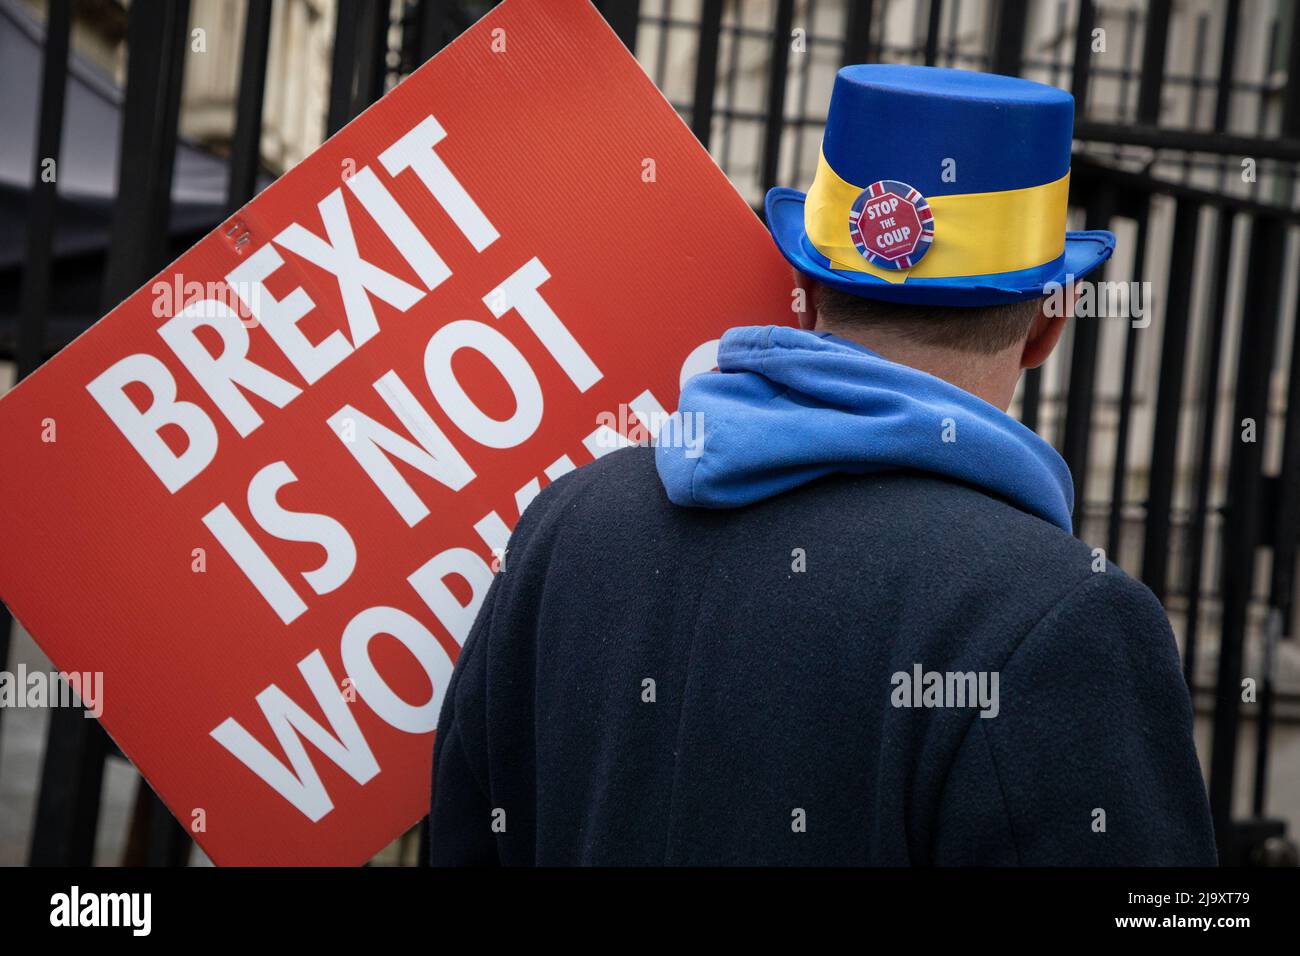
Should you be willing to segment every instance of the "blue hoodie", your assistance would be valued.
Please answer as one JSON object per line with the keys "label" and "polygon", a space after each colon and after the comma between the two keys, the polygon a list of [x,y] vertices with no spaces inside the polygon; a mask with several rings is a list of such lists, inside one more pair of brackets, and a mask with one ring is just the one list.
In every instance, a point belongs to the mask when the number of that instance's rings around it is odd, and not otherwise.
{"label": "blue hoodie", "polygon": [[[731,509],[765,499],[828,474],[910,470],[933,473],[975,486],[1070,532],[1074,491],[1069,470],[1059,454],[1043,439],[993,405],[934,376],[888,360],[864,346],[827,334],[773,326],[733,328],[723,336],[718,353],[718,372],[696,376],[683,388],[679,411],[661,433],[656,452],[657,471],[671,501],[682,506]],[[674,440],[674,436],[693,435],[689,425],[698,420],[703,442]]]}
{"label": "blue hoodie", "polygon": [[[835,339],[783,328],[735,330],[722,343],[719,372],[696,377],[684,391],[685,419],[659,429],[659,446],[616,450],[549,483],[524,511],[509,539],[509,573],[495,575],[447,686],[436,728],[429,859],[443,865],[1212,865],[1216,859],[1209,807],[1194,746],[1192,706],[1172,632],[1155,595],[1068,533],[1071,485],[1052,449],[996,409],[942,382]],[[509,830],[483,824],[507,807]]]}

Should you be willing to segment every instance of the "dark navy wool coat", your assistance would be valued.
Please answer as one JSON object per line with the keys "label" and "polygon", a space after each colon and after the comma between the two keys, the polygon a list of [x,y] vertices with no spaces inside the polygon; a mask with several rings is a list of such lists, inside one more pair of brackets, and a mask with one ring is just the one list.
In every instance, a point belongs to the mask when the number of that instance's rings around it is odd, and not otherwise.
{"label": "dark navy wool coat", "polygon": [[[434,864],[1213,865],[1215,849],[1205,792],[1192,741],[1192,713],[1169,624],[1153,594],[1111,564],[1096,572],[1089,547],[1047,523],[971,487],[913,473],[826,477],[748,507],[715,511],[670,505],[647,447],[614,452],[552,484],[523,515],[447,690],[436,739],[431,820]],[[997,715],[981,718],[979,706],[899,706],[899,674],[912,674],[921,671],[998,674]]]}

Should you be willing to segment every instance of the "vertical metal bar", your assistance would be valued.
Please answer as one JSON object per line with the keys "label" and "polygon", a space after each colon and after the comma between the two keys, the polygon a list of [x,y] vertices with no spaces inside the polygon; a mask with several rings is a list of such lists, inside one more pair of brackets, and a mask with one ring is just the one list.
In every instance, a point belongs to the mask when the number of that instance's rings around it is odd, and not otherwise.
{"label": "vertical metal bar", "polygon": [[938,48],[942,14],[942,0],[929,0],[928,19],[924,53],[924,63],[928,66],[934,66],[937,61]]}
{"label": "vertical metal bar", "polygon": [[[1137,32],[1138,14],[1136,7],[1129,7],[1125,12],[1124,46],[1122,60],[1119,93],[1117,101],[1118,108],[1121,116],[1125,114],[1129,98],[1129,89],[1133,75],[1133,64]],[[1115,153],[1118,159],[1118,147]]]}
{"label": "vertical metal bar", "polygon": [[816,23],[816,8],[817,0],[806,0],[804,11],[805,22],[808,26],[804,52],[799,68],[799,92],[794,129],[794,140],[792,152],[793,163],[792,178],[796,183],[803,183],[811,180],[815,171],[809,171],[806,175],[803,166],[805,125],[804,121],[809,115],[808,108],[811,84],[811,71],[814,59],[814,55],[810,46],[812,42],[812,25]]}
{"label": "vertical metal bar", "polygon": [[[1063,68],[1062,59],[1061,45],[1053,44],[1051,59],[1050,84],[1059,87],[1060,83],[1060,75]],[[1059,0],[1056,6],[1057,14],[1054,35],[1065,36],[1069,4],[1068,0]]]}
{"label": "vertical metal bar", "polygon": [[785,122],[784,113],[786,86],[794,13],[794,0],[777,0],[770,55],[765,128],[763,144],[760,181],[765,192],[778,182],[781,145]]}
{"label": "vertical metal bar", "polygon": [[731,171],[731,150],[734,140],[733,133],[739,69],[739,55],[741,43],[741,32],[744,25],[744,9],[738,6],[733,9],[732,21],[729,28],[730,33],[724,107],[724,119],[722,131],[721,165],[724,171]]}
{"label": "vertical metal bar", "polygon": [[327,135],[333,135],[383,94],[386,71],[388,4],[379,0],[338,0],[331,63],[331,79],[327,120]]}
{"label": "vertical metal bar", "polygon": [[[134,0],[129,10],[127,80],[122,127],[119,177],[102,292],[106,312],[162,265],[167,252],[168,220],[189,6],[188,0]],[[93,859],[104,760],[110,744],[100,725],[73,708],[56,708],[51,715],[29,860],[36,865],[91,865]]]}
{"label": "vertical metal bar", "polygon": [[1285,135],[1293,135],[1300,131],[1300,18],[1293,9],[1289,25],[1290,41],[1287,62],[1287,83],[1282,105],[1281,128]]}
{"label": "vertical metal bar", "polygon": [[[1236,0],[1228,0],[1225,14],[1216,97],[1214,121],[1214,129],[1219,132],[1226,131],[1233,90],[1239,6]],[[1217,159],[1218,173],[1218,188],[1223,191],[1228,185],[1227,180],[1230,157],[1221,154]]]}
{"label": "vertical metal bar", "polygon": [[331,136],[343,127],[352,117],[356,76],[355,70],[358,53],[357,33],[360,20],[361,0],[336,0],[337,4],[331,61],[331,76],[326,126],[326,135]]}
{"label": "vertical metal bar", "polygon": [[192,845],[187,829],[173,816],[159,797],[150,789],[148,793],[148,843],[145,864],[152,867],[178,867],[187,865]]}
{"label": "vertical metal bar", "polygon": [[1184,198],[1177,201],[1171,252],[1156,407],[1152,437],[1152,449],[1142,564],[1142,580],[1163,604],[1166,596],[1169,549],[1170,512],[1177,461],[1177,454],[1191,297],[1200,210],[1196,201]]}
{"label": "vertical metal bar", "polygon": [[1214,121],[1214,129],[1221,132],[1226,130],[1230,107],[1234,72],[1240,8],[1239,0],[1228,0],[1225,9]]}
{"label": "vertical metal bar", "polygon": [[948,39],[945,52],[946,65],[953,66],[958,65],[958,47],[960,16],[960,0],[951,0],[947,7],[948,15],[947,35]]}
{"label": "vertical metal bar", "polygon": [[[1259,698],[1260,710],[1257,727],[1253,805],[1255,816],[1262,816],[1265,810],[1269,754],[1275,699],[1273,679],[1278,641],[1291,638],[1291,620],[1293,611],[1298,539],[1300,535],[1300,333],[1300,326],[1293,329],[1281,463],[1276,482],[1277,504],[1273,521],[1274,535],[1263,687]],[[1293,322],[1300,322],[1300,310],[1293,314]]]}
{"label": "vertical metal bar", "polygon": [[[1122,376],[1119,412],[1115,443],[1114,468],[1112,475],[1111,502],[1107,533],[1107,551],[1117,562],[1122,552],[1123,538],[1123,515],[1125,499],[1129,437],[1134,394],[1134,382],[1141,338],[1138,326],[1130,320],[1125,339],[1125,355]],[[1150,205],[1150,199],[1138,214],[1132,275],[1133,281],[1140,283],[1145,272],[1145,257]],[[1150,302],[1143,302],[1144,309],[1150,310]]]}
{"label": "vertical metal bar", "polygon": [[1022,390],[1020,417],[1021,422],[1033,432],[1038,430],[1042,382],[1042,366],[1028,369],[1025,375]]}
{"label": "vertical metal bar", "polygon": [[[1276,98],[1273,85],[1267,82],[1254,84],[1256,114],[1255,115],[1254,132],[1257,137],[1270,137],[1272,106]],[[1291,121],[1289,104],[1295,94],[1291,91],[1289,82],[1292,77],[1300,77],[1300,73],[1293,72],[1288,74],[1288,87],[1284,92],[1281,129],[1283,137],[1295,130],[1287,124]],[[1278,57],[1276,44],[1271,43],[1266,48],[1263,76],[1272,76],[1279,68],[1277,63]],[[1275,16],[1270,18],[1265,36],[1272,37],[1278,36],[1281,28],[1281,18]],[[1293,55],[1296,43],[1300,43],[1300,36],[1293,32],[1291,37]],[[1288,165],[1281,168],[1281,175],[1285,177],[1292,167]],[[1294,9],[1294,3],[1287,8]]]}
{"label": "vertical metal bar", "polygon": [[656,47],[655,74],[654,82],[656,87],[662,90],[666,88],[666,74],[669,36],[670,30],[669,22],[672,18],[672,8],[673,0],[662,0],[661,15],[658,19],[659,29]]}
{"label": "vertical metal bar", "polygon": [[1189,689],[1194,689],[1201,592],[1205,546],[1205,531],[1210,497],[1217,423],[1221,347],[1226,318],[1228,285],[1231,263],[1234,214],[1225,207],[1219,209],[1217,215],[1215,262],[1208,299],[1209,309],[1199,377],[1201,415],[1195,501],[1190,517],[1187,537],[1189,554],[1185,575],[1186,613],[1184,628],[1184,673]]}
{"label": "vertical metal bar", "polygon": [[[0,604],[0,669],[7,669],[14,620],[7,606]],[[3,714],[0,708],[0,729],[3,725],[2,720]],[[0,751],[0,759],[4,752]]]}
{"label": "vertical metal bar", "polygon": [[1023,49],[1028,17],[1028,7],[1027,0],[1000,0],[994,34],[994,46],[991,58],[990,73],[1018,76],[1021,72],[1023,60]]}
{"label": "vertical metal bar", "polygon": [[1092,32],[1095,27],[1095,7],[1094,0],[1080,0],[1079,12],[1075,36],[1074,61],[1072,66],[1071,91],[1075,101],[1075,113],[1077,119],[1086,115],[1092,52]]}
{"label": "vertical metal bar", "polygon": [[1172,0],[1149,0],[1143,42],[1142,71],[1138,97],[1137,116],[1138,122],[1150,125],[1158,125],[1164,74]]}
{"label": "vertical metal bar", "polygon": [[[1080,532],[1085,508],[1091,426],[1100,328],[1095,318],[1077,318],[1073,320],[1074,330],[1071,350],[1066,413],[1060,450],[1071,472],[1075,488],[1074,522],[1076,534]],[[1087,211],[1086,223],[1088,229],[1107,229],[1114,210],[1115,196],[1112,187],[1102,183],[1092,195]]]}
{"label": "vertical metal bar", "polygon": [[418,0],[417,15],[417,55],[421,64],[440,51],[447,42],[449,30],[451,0]]}
{"label": "vertical metal bar", "polygon": [[[44,359],[53,266],[53,241],[58,197],[57,182],[66,89],[71,26],[71,0],[51,0],[47,13],[36,143],[21,285],[15,358],[16,376],[20,380],[37,368]],[[13,622],[7,607],[0,606],[0,669],[7,667]],[[52,168],[46,168],[47,161],[54,164]]]}
{"label": "vertical metal bar", "polygon": [[[142,271],[136,276],[122,275],[125,286],[115,297],[122,298],[168,260],[168,243],[171,187],[174,169],[184,61],[188,32],[189,0],[184,0],[169,7],[172,18],[167,22],[159,55],[165,74],[160,80],[159,93],[160,112],[153,122],[155,131],[155,152],[150,162],[142,168],[143,176],[137,185],[142,190],[146,189],[145,183],[152,181],[153,189],[150,198],[157,239],[153,253],[156,258],[153,263],[144,263]],[[154,818],[161,817],[173,828],[179,827],[155,793],[141,779],[136,787],[146,790]],[[128,186],[133,177],[120,178],[118,194],[120,204],[122,195],[136,191]],[[130,107],[124,123],[124,139],[130,128]],[[149,845],[153,853],[156,845],[151,831]],[[181,838],[188,848],[188,835],[181,830]],[[115,220],[114,233],[117,237]]]}
{"label": "vertical metal bar", "polygon": [[236,120],[230,156],[227,207],[232,211],[248,202],[254,196],[260,163],[260,146],[272,11],[271,0],[248,0],[240,68],[240,81],[236,111]]}
{"label": "vertical metal bar", "polygon": [[[167,259],[168,225],[189,5],[188,0],[140,0],[132,5],[128,25],[128,78],[123,118],[118,187],[114,207],[105,275],[103,306],[110,310],[155,272]],[[132,57],[130,50],[143,51],[145,55]]]}
{"label": "vertical metal bar", "polygon": [[[1186,127],[1191,130],[1197,127],[1200,108],[1200,99],[1203,82],[1202,75],[1197,71],[1193,71],[1190,81],[1190,89]],[[1199,64],[1205,62],[1209,16],[1203,13],[1197,16],[1193,62]],[[1183,161],[1184,181],[1191,180],[1193,166],[1191,152],[1185,152]]]}
{"label": "vertical metal bar", "polygon": [[418,829],[417,866],[422,868],[431,866],[431,837],[429,817],[427,815],[421,819]]}
{"label": "vertical metal bar", "polygon": [[847,7],[845,29],[845,41],[842,61],[844,65],[869,62],[871,58],[871,31],[874,5],[873,0],[849,0]]}
{"label": "vertical metal bar", "polygon": [[[1300,312],[1293,315],[1291,364],[1289,372],[1287,416],[1284,428],[1281,469],[1276,482],[1277,503],[1271,523],[1273,552],[1268,615],[1264,636],[1264,653],[1256,735],[1253,804],[1254,815],[1262,816],[1265,808],[1268,773],[1268,750],[1271,737],[1275,704],[1275,674],[1278,643],[1290,630],[1291,595],[1295,573],[1297,538],[1300,528],[1300,429],[1295,411],[1300,400],[1300,321]],[[1284,136],[1293,136],[1300,132],[1300,19],[1292,6],[1288,26],[1290,36],[1286,86],[1281,119],[1281,131]],[[1292,192],[1295,171],[1288,167],[1279,178],[1286,195]]]}
{"label": "vertical metal bar", "polygon": [[[65,103],[71,23],[71,0],[52,0],[48,12],[42,70],[41,92],[29,211],[20,303],[16,364],[19,379],[31,373],[43,361],[53,259],[52,252],[57,200],[57,177]],[[6,657],[0,648],[0,667]],[[54,162],[53,168],[46,168],[46,162]]]}
{"label": "vertical metal bar", "polygon": [[627,48],[635,55],[640,11],[640,0],[603,0],[598,5],[598,9]]}
{"label": "vertical metal bar", "polygon": [[376,0],[366,7],[360,22],[360,53],[357,64],[356,95],[350,109],[350,118],[354,118],[383,96],[386,87],[389,19],[389,5],[387,0]]}
{"label": "vertical metal bar", "polygon": [[1274,680],[1277,647],[1283,627],[1281,612],[1275,607],[1271,607],[1265,625],[1262,676],[1258,699],[1259,711],[1256,723],[1255,758],[1253,778],[1252,812],[1255,817],[1261,817],[1265,814],[1268,773],[1268,749],[1271,738],[1275,700],[1275,685]]}
{"label": "vertical metal bar", "polygon": [[158,867],[187,865],[192,844],[187,831],[170,813],[151,788],[138,782],[120,862],[123,867]]}
{"label": "vertical metal bar", "polygon": [[1232,802],[1238,743],[1243,646],[1254,579],[1259,510],[1260,470],[1267,423],[1268,388],[1278,324],[1277,318],[1283,269],[1284,223],[1272,217],[1258,217],[1252,225],[1232,428],[1239,431],[1248,419],[1255,423],[1254,441],[1233,441],[1223,528],[1222,575],[1222,624],[1211,754],[1209,794],[1221,862],[1233,862]]}
{"label": "vertical metal bar", "polygon": [[[1200,110],[1201,93],[1205,82],[1203,75],[1197,70],[1190,78],[1190,93],[1188,105],[1188,114],[1187,127],[1192,130],[1199,125],[1198,121]],[[1197,16],[1195,42],[1193,57],[1193,63],[1205,63],[1209,28],[1209,14],[1202,13]]]}
{"label": "vertical metal bar", "polygon": [[93,862],[104,762],[108,752],[108,738],[98,723],[74,708],[53,708],[51,713],[28,862],[34,866],[91,866]]}
{"label": "vertical metal bar", "polygon": [[714,100],[723,8],[723,0],[704,0],[699,27],[691,124],[691,129],[705,149],[709,149],[714,110]]}

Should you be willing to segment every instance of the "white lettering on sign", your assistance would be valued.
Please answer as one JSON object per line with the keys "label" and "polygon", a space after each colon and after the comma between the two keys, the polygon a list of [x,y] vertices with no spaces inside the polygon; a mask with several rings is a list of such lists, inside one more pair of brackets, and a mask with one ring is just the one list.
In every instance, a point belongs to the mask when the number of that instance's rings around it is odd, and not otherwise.
{"label": "white lettering on sign", "polygon": [[319,342],[310,342],[297,324],[316,307],[302,287],[296,287],[282,299],[276,300],[265,287],[265,280],[285,265],[284,260],[269,242],[250,255],[248,259],[229,273],[226,278],[250,314],[294,367],[307,385],[313,384],[352,353],[352,347],[340,331],[334,329]]}
{"label": "white lettering on sign", "polygon": [[[542,420],[543,398],[540,383],[522,353],[501,333],[489,325],[471,320],[456,320],[438,329],[429,341],[424,358],[426,380],[440,406],[468,438],[490,448],[502,449],[515,447],[531,437]],[[486,358],[506,382],[515,400],[515,412],[506,419],[498,420],[481,411],[465,391],[452,366],[452,357],[461,349],[471,349]]]}
{"label": "white lettering on sign", "polygon": [[497,319],[514,310],[547,349],[580,392],[584,392],[601,379],[602,374],[591,359],[541,296],[537,289],[551,277],[540,261],[534,257],[490,293],[483,297],[483,301]]}
{"label": "white lettering on sign", "polygon": [[[89,392],[168,490],[173,493],[183,487],[203,470],[215,457],[218,446],[218,436],[212,421],[200,406],[190,401],[178,399],[176,382],[167,366],[154,356],[146,354],[134,354],[121,359],[86,385]],[[179,427],[186,437],[186,447],[179,453],[175,453],[159,433],[165,424]],[[150,404],[141,411],[126,393],[127,386],[143,385],[150,394]]]}
{"label": "white lettering on sign", "polygon": [[[364,167],[349,179],[349,190],[425,287],[421,289],[374,264],[360,253],[342,189],[334,189],[316,204],[326,234],[322,237],[294,221],[225,276],[230,288],[307,385],[314,384],[379,331],[372,298],[405,312],[452,273],[409,215],[369,167]],[[178,491],[196,477],[215,455],[216,435],[210,419],[191,401],[176,401],[175,380],[165,366],[150,355],[128,356],[86,387],[170,493]],[[240,388],[284,408],[301,390],[248,360],[247,330],[228,307],[210,300],[187,307],[162,326],[160,334],[207,396],[244,438],[263,422]],[[497,239],[497,231],[434,150],[446,133],[431,115],[381,153],[380,162],[392,177],[410,169],[478,252]],[[317,306],[300,285],[276,300],[264,283],[286,264],[276,244],[335,276],[348,331],[335,329],[313,343],[298,325]],[[567,358],[559,330],[532,302],[525,319]],[[179,425],[191,442],[189,450],[175,454],[157,432],[165,425]],[[143,383],[154,396],[154,404],[142,414],[122,391],[133,383]],[[194,333],[201,324],[216,330],[224,345],[220,356],[209,355]],[[523,304],[528,280],[538,285],[547,275],[528,264],[511,290]]]}
{"label": "white lettering on sign", "polygon": [[334,275],[337,280],[351,336],[351,344],[354,349],[370,340],[379,330],[371,299],[371,295],[404,312],[421,299],[426,293],[360,257],[341,189],[337,188],[317,204],[327,234],[324,240],[297,223],[292,223],[275,237],[275,243]]}
{"label": "white lettering on sign", "polygon": [[432,149],[446,136],[445,131],[433,116],[428,116],[394,144],[380,154],[380,161],[390,175],[395,177],[407,168],[412,170],[466,238],[470,240],[475,250],[481,252],[498,238],[499,234],[442,160]]}
{"label": "white lettering on sign", "polygon": [[[495,226],[436,151],[447,132],[429,115],[377,154],[379,160],[313,200],[312,223],[292,221],[260,245],[241,250],[241,260],[224,278],[241,311],[212,294],[160,319],[160,354],[130,354],[90,380],[86,389],[170,495],[186,489],[217,459],[220,430],[229,428],[232,443],[250,436],[423,301],[431,311],[421,313],[423,382],[410,381],[382,366],[363,378],[374,387],[339,403],[323,422],[342,443],[340,462],[407,527],[414,527],[471,484],[492,453],[519,448],[537,437],[547,409],[545,387],[588,393],[604,375],[563,319],[542,258],[529,255],[490,290],[473,290],[485,313],[439,317],[432,304],[454,271],[430,240],[429,215],[444,215],[477,253],[500,238]],[[361,787],[382,771],[367,735],[373,722],[359,722],[340,688],[344,682],[383,724],[406,735],[432,733],[452,672],[455,648],[465,643],[511,533],[502,506],[475,521],[476,547],[446,547],[407,575],[416,612],[384,602],[359,610],[341,630],[333,673],[320,648],[302,656],[289,680],[270,683],[254,698],[266,725],[256,734],[233,716],[216,723],[210,738],[258,779],[313,822],[322,819],[336,805],[329,788],[347,785],[337,772],[322,775],[317,763],[323,757]],[[240,478],[247,486],[201,508],[202,523],[254,594],[285,627],[308,621],[318,603],[350,582],[363,558],[345,522],[308,502],[307,469],[277,459]],[[431,688],[411,696],[410,685],[381,673],[372,652],[380,636],[394,639],[413,660]],[[526,478],[513,495],[516,518],[548,482],[574,469],[574,458],[552,449],[543,473]],[[466,376],[469,356],[492,369],[510,396],[509,414],[483,401]],[[594,459],[625,440],[616,429],[602,425],[567,448],[577,457],[580,442]],[[648,389],[632,401],[633,412],[652,431],[668,414]],[[682,367],[681,379],[714,366],[716,341],[694,350]],[[321,322],[327,313],[339,316],[332,328]],[[423,186],[419,202],[402,201]],[[213,493],[197,484],[187,494]]]}
{"label": "white lettering on sign", "polygon": [[[443,696],[453,668],[451,661],[433,634],[409,613],[390,607],[370,607],[354,617],[342,634],[341,651],[344,666],[359,695],[381,719],[398,730],[415,734],[435,730]],[[401,698],[377,671],[368,651],[372,638],[381,634],[395,637],[419,663],[431,683],[432,691],[428,700],[414,705]]]}
{"label": "white lettering on sign", "polygon": [[[248,436],[263,421],[240,387],[282,409],[301,392],[298,387],[250,361],[247,357],[250,343],[248,330],[237,313],[220,300],[204,300],[186,307],[159,328],[159,333],[185,367],[242,437]],[[214,329],[222,340],[223,349],[220,355],[213,357],[196,334],[200,327]]]}
{"label": "white lettering on sign", "polygon": [[302,742],[304,738],[358,784],[365,784],[381,771],[378,763],[321,652],[315,649],[297,665],[315,701],[315,706],[329,722],[327,730],[274,683],[257,695],[257,702],[289,762],[288,767],[233,718],[227,718],[211,731],[211,736],[264,782],[315,823],[335,806]]}
{"label": "white lettering on sign", "polygon": [[877,237],[876,242],[879,248],[884,249],[891,249],[895,247],[906,243],[910,237],[912,232],[911,228],[907,226],[903,226],[896,229],[886,231],[882,233]]}
{"label": "white lettering on sign", "polygon": [[[327,422],[364,470],[367,476],[411,528],[429,513],[428,508],[394,466],[389,455],[433,478],[453,491],[459,491],[476,476],[464,458],[393,370],[375,380],[374,388],[415,442],[410,441],[349,404],[342,407]],[[345,438],[348,424],[353,433]]]}
{"label": "white lettering on sign", "polygon": [[[445,550],[424,564],[408,577],[408,582],[443,626],[459,644],[463,646],[478,609],[492,581],[491,567],[472,550],[457,547]],[[446,584],[447,578],[454,575],[469,584],[470,599],[463,604]]]}
{"label": "white lettering on sign", "polygon": [[[274,683],[257,695],[257,702],[289,761],[287,766],[232,717],[224,720],[210,735],[268,785],[313,822],[323,818],[334,805],[303,743],[303,738],[361,785],[379,773],[378,763],[318,649],[305,657],[297,666],[330,726],[326,730]],[[341,636],[340,646],[344,667],[360,699],[391,727],[409,733],[426,733],[434,730],[453,664],[434,635],[415,616],[394,607],[369,607],[352,618]],[[462,644],[493,576],[485,561],[469,550],[455,547],[435,556],[410,576],[409,583],[443,627]],[[371,639],[381,633],[397,638],[422,667],[433,688],[430,699],[415,705],[401,698],[377,671],[368,652]],[[470,583],[471,601],[462,605],[444,582],[452,574]]]}
{"label": "white lettering on sign", "polygon": [[866,207],[866,211],[869,219],[874,220],[881,216],[891,214],[898,208],[900,201],[897,197],[891,196],[877,202],[869,203]]}

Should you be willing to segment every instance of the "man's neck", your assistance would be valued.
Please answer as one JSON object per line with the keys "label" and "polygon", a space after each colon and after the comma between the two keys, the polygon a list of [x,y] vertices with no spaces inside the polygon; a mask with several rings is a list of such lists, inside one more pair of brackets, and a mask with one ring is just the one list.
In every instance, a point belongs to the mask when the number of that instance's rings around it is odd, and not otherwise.
{"label": "man's neck", "polygon": [[923,371],[958,387],[1004,410],[1009,407],[1019,376],[1020,368],[1016,350],[1011,348],[995,355],[939,348],[914,342],[895,334],[879,330],[865,332],[827,326],[819,322],[816,329],[863,345],[890,361]]}

